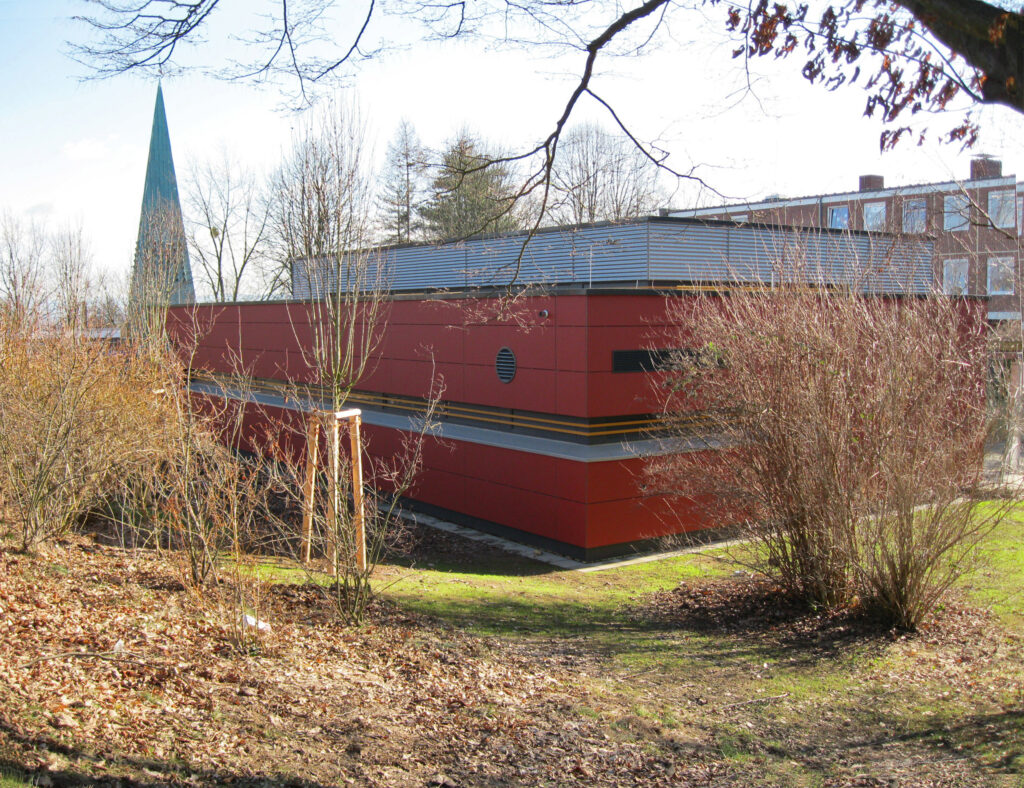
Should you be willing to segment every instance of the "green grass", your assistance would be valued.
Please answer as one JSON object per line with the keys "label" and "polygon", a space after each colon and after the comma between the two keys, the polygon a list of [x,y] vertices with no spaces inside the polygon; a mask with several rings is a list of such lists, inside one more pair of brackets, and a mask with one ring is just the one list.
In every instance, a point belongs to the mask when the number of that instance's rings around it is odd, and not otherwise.
{"label": "green grass", "polygon": [[550,636],[601,635],[611,623],[621,623],[623,606],[643,594],[674,588],[683,577],[708,576],[728,571],[718,557],[720,550],[709,550],[707,554],[693,554],[595,572],[560,571],[546,565],[523,558],[489,555],[472,566],[454,564],[441,557],[427,557],[422,567],[385,566],[381,573],[386,597],[409,609],[439,617],[454,625],[485,636],[516,636],[524,634]]}
{"label": "green grass", "polygon": [[1024,507],[1019,506],[1003,522],[986,537],[979,552],[979,565],[973,575],[966,577],[962,585],[976,602],[989,608],[1013,630],[1024,633]]}
{"label": "green grass", "polygon": [[[595,669],[578,681],[592,694],[575,712],[616,727],[617,735],[631,735],[629,719],[663,730],[704,731],[723,758],[736,767],[765,775],[766,784],[818,785],[839,767],[801,763],[806,748],[818,748],[820,737],[868,748],[878,760],[875,770],[884,775],[886,750],[863,742],[896,742],[908,752],[933,749],[937,758],[950,751],[969,754],[979,769],[1015,774],[1024,770],[1024,729],[1020,713],[993,708],[991,700],[945,696],[942,674],[929,674],[931,652],[926,640],[921,647],[922,657],[909,656],[900,645],[884,637],[820,652],[806,646],[789,646],[765,634],[709,632],[680,629],[628,615],[628,609],[653,592],[671,589],[684,579],[713,578],[731,574],[735,566],[723,561],[723,550],[710,549],[703,552],[593,572],[560,571],[526,559],[489,553],[459,564],[442,555],[426,556],[421,567],[382,566],[377,587],[387,587],[384,596],[403,608],[437,617],[448,624],[491,640],[498,649],[507,640],[536,644],[540,653],[565,647],[587,655]],[[1024,634],[1024,509],[1023,505],[987,537],[980,551],[980,570],[960,584],[972,602],[993,609],[1009,633]],[[996,670],[1020,675],[1019,665],[1005,663]],[[893,683],[887,677],[910,674],[913,680]],[[747,703],[780,695],[782,700]],[[694,705],[703,694],[707,705]]]}
{"label": "green grass", "polygon": [[0,767],[0,788],[21,788],[24,786],[32,786],[36,784],[27,774],[19,770]]}
{"label": "green grass", "polygon": [[[950,751],[966,756],[981,772],[1024,774],[1024,712],[1017,711],[1022,704],[1019,658],[1004,656],[980,680],[1009,680],[1018,694],[999,702],[992,693],[948,695],[943,674],[932,667],[957,656],[923,638],[913,642],[916,652],[887,637],[857,639],[834,648],[792,643],[754,626],[748,631],[710,631],[681,627],[636,612],[651,593],[673,589],[682,581],[713,582],[738,568],[727,557],[742,556],[743,546],[728,551],[720,548],[591,572],[567,571],[485,547],[418,556],[416,565],[389,561],[375,570],[374,587],[387,599],[403,609],[431,616],[459,630],[480,636],[496,656],[508,643],[518,643],[542,657],[561,655],[578,669],[566,679],[582,692],[569,713],[601,724],[610,736],[657,748],[665,736],[703,743],[699,746],[765,785],[818,786],[831,779],[847,781],[855,770],[887,776],[893,746],[909,758],[926,751],[939,763]],[[980,550],[981,568],[959,585],[972,602],[993,609],[1009,635],[1024,634],[1024,504],[986,538]],[[272,582],[307,582],[312,578],[300,569],[264,561],[254,565],[259,577]],[[858,749],[853,767],[832,762],[849,748]],[[806,757],[807,752],[831,752],[829,757]]]}

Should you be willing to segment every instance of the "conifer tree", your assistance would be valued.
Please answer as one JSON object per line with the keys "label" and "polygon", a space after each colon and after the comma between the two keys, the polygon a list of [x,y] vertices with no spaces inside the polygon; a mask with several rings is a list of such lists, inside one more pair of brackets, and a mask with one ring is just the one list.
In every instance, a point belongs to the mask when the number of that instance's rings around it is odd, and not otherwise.
{"label": "conifer tree", "polygon": [[514,174],[506,164],[493,162],[494,155],[486,153],[482,142],[463,129],[442,154],[437,174],[431,185],[429,197],[420,211],[428,239],[438,241],[466,237],[483,232],[498,233],[515,231],[523,227],[522,209],[516,205],[516,192]]}
{"label": "conifer tree", "polygon": [[385,170],[383,174],[381,191],[377,198],[379,217],[385,243],[406,243],[420,239],[422,227],[419,217],[419,210],[425,187],[424,180],[427,170],[427,152],[421,144],[411,122],[404,118],[400,123],[394,137],[388,146]]}

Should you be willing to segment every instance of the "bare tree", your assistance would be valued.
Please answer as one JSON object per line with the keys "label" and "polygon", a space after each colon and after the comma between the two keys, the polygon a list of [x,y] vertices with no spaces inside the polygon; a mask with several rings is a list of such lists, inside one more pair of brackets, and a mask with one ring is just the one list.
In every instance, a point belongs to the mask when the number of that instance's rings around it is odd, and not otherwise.
{"label": "bare tree", "polygon": [[193,293],[190,268],[187,267],[187,245],[182,218],[176,206],[168,204],[145,212],[142,218],[140,234],[130,284],[126,321],[129,330],[139,341],[161,338],[165,335],[166,308],[171,304],[190,301]]}
{"label": "bare tree", "polygon": [[51,264],[58,323],[73,331],[88,326],[90,302],[94,294],[92,266],[92,258],[81,228],[67,227],[53,235],[50,241]]}
{"label": "bare tree", "polygon": [[31,325],[43,318],[48,295],[47,290],[46,259],[48,248],[48,237],[44,229],[36,223],[26,223],[5,210],[0,216],[0,298],[5,319],[16,325]]}
{"label": "bare tree", "polygon": [[99,328],[118,328],[124,326],[126,318],[127,308],[128,278],[124,276],[119,276],[108,271],[100,270],[95,275],[95,286],[93,290],[93,296],[89,310],[89,317],[90,325]]}
{"label": "bare tree", "polygon": [[293,265],[300,263],[317,282],[316,286],[330,290],[345,277],[343,260],[347,251],[367,248],[370,243],[371,178],[363,163],[369,158],[365,146],[365,127],[355,106],[332,102],[314,113],[297,132],[290,152],[273,178],[271,219],[278,280],[293,284]]}
{"label": "bare tree", "polygon": [[378,201],[379,221],[383,230],[384,240],[389,243],[407,243],[421,237],[421,225],[418,213],[425,188],[424,179],[428,169],[427,150],[422,146],[411,122],[403,118],[388,148]]}
{"label": "bare tree", "polygon": [[256,175],[233,159],[224,149],[218,159],[195,165],[190,171],[187,188],[187,198],[192,216],[188,224],[188,241],[198,268],[198,279],[210,290],[214,301],[237,301],[242,295],[260,297],[268,295],[268,283],[265,279],[269,236],[269,202],[263,193]]}
{"label": "bare tree", "polygon": [[662,205],[665,196],[659,186],[659,168],[636,148],[625,136],[608,133],[596,124],[585,124],[571,129],[562,141],[552,169],[552,214],[556,222],[576,224],[606,220],[617,221],[650,213]]}
{"label": "bare tree", "polygon": [[[999,103],[1024,111],[1024,71],[1019,53],[1024,45],[1024,16],[1007,2],[920,0],[823,3],[820,18],[813,20],[809,2],[754,3],[745,8],[718,0],[689,3],[647,0],[625,8],[612,0],[554,3],[537,0],[515,3],[486,0],[470,4],[415,0],[385,5],[370,1],[345,28],[349,34],[337,36],[342,5],[333,0],[284,0],[242,37],[255,48],[255,59],[232,72],[235,77],[263,78],[285,75],[306,102],[307,89],[327,80],[349,78],[363,61],[387,48],[387,39],[377,31],[379,16],[392,14],[414,19],[429,38],[448,40],[475,36],[538,51],[579,54],[578,77],[548,135],[531,148],[501,161],[522,160],[531,165],[518,192],[538,195],[538,227],[549,206],[550,177],[560,139],[581,98],[594,100],[646,156],[679,178],[695,178],[694,173],[668,169],[666,152],[638,140],[594,84],[598,58],[639,54],[671,41],[670,21],[676,14],[699,7],[718,7],[733,38],[734,54],[749,70],[749,60],[769,54],[782,59],[804,51],[803,75],[832,89],[866,76],[867,114],[880,112],[886,125],[882,145],[893,145],[910,130],[896,123],[923,110],[946,110],[959,94],[975,102]],[[96,38],[76,47],[80,57],[106,76],[138,69],[161,70],[175,63],[179,46],[200,40],[221,0],[185,3],[174,0],[91,0],[96,13],[82,17]],[[961,114],[961,122],[948,131],[948,138],[972,144],[977,134],[974,122]],[[335,41],[334,51],[324,51],[323,41]]]}
{"label": "bare tree", "polygon": [[[333,77],[344,77],[385,48],[378,17],[392,15],[414,18],[430,36],[447,39],[486,35],[528,47],[578,50],[590,57],[621,43],[624,52],[635,54],[655,45],[674,15],[700,6],[721,7],[726,22],[745,39],[736,56],[787,55],[804,48],[809,54],[802,70],[806,77],[834,87],[856,78],[842,70],[866,54],[878,54],[887,62],[869,83],[869,104],[882,104],[888,114],[914,110],[914,100],[930,108],[946,106],[950,92],[966,91],[978,100],[1024,109],[1019,52],[1024,31],[1020,9],[1008,2],[917,0],[875,3],[867,13],[861,0],[819,4],[821,16],[815,20],[807,2],[757,3],[745,9],[719,0],[680,4],[665,0],[650,0],[625,9],[613,2],[549,3],[536,0],[512,4],[490,0],[469,4],[415,0],[389,5],[370,2],[346,21],[347,35],[337,36],[339,4],[334,0],[281,0],[265,15],[253,16],[253,28],[239,35],[254,53],[251,62],[235,65],[229,76],[256,78],[285,75],[296,82],[299,92]],[[79,17],[93,32],[93,40],[73,45],[77,55],[104,76],[136,70],[162,71],[176,63],[179,49],[202,38],[221,1],[140,0],[89,0],[95,12]],[[637,42],[624,41],[647,20]],[[316,45],[326,40],[334,42],[333,52]],[[589,69],[584,67],[582,86],[585,91]]]}
{"label": "bare tree", "polygon": [[[321,110],[298,132],[290,154],[275,177],[273,224],[278,246],[290,264],[291,272],[313,295],[304,313],[309,325],[295,326],[303,338],[304,358],[312,379],[297,386],[295,396],[326,416],[324,431],[333,437],[333,415],[350,407],[350,397],[373,363],[385,330],[389,308],[387,273],[380,255],[371,247],[371,179],[365,167],[364,129],[356,110],[337,103]],[[325,560],[334,583],[325,592],[339,614],[351,620],[361,619],[371,598],[371,573],[390,537],[401,527],[397,514],[398,499],[411,483],[419,467],[422,443],[438,394],[425,399],[423,417],[410,430],[406,450],[390,460],[369,464],[365,518],[346,504],[353,491],[345,467],[352,460],[337,443],[327,447],[329,481],[319,487],[333,491],[324,505],[317,510],[310,538],[312,554]],[[304,489],[302,468],[291,465],[287,487],[294,492]],[[366,534],[364,562],[356,538],[360,520]]]}

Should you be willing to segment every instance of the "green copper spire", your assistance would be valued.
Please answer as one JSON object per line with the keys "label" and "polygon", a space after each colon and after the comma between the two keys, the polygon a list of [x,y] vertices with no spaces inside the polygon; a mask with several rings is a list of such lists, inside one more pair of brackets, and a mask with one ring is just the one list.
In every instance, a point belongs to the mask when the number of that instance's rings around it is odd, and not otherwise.
{"label": "green copper spire", "polygon": [[194,303],[195,296],[172,155],[162,91],[162,87],[158,85],[142,204],[130,295],[131,305],[136,308]]}

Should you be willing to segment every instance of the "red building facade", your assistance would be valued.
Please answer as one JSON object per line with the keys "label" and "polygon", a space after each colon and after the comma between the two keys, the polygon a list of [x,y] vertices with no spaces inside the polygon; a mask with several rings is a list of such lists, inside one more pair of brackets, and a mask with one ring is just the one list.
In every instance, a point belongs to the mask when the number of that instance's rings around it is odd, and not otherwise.
{"label": "red building facade", "polygon": [[[728,289],[727,277],[764,281],[774,274],[758,261],[799,246],[799,257],[840,278],[871,259],[868,239],[824,231],[805,238],[786,228],[739,228],[733,223],[648,219],[620,225],[561,229],[542,235],[536,247],[577,281],[546,282],[542,294],[508,300],[505,291],[466,288],[432,292],[391,290],[383,308],[380,340],[347,405],[362,407],[368,455],[384,459],[399,452],[436,381],[444,385],[437,429],[427,438],[422,471],[408,497],[412,508],[587,560],[628,552],[659,537],[723,525],[706,520],[692,502],[646,495],[643,488],[645,462],[659,452],[707,451],[708,437],[697,432],[692,440],[676,438],[670,445],[658,437],[658,373],[650,371],[659,351],[680,346],[679,329],[669,319],[668,303],[696,290]],[[262,419],[292,418],[316,406],[318,374],[309,349],[320,317],[315,291],[308,298],[276,303],[222,304],[172,308],[169,319],[170,332],[181,339],[194,333],[195,388],[213,393],[224,391],[203,381],[243,370],[251,379],[251,429]],[[457,244],[384,250],[392,281],[414,281],[426,266],[438,280],[454,274],[439,265],[456,257],[479,272],[484,262],[500,269],[501,254],[514,255],[524,239],[514,236]],[[876,289],[925,292],[933,283],[919,274],[930,269],[931,248],[916,245],[900,259],[901,270],[876,280]]]}
{"label": "red building facade", "polygon": [[[363,409],[367,453],[383,457],[399,453],[404,433],[411,432],[410,416],[420,412],[435,380],[444,384],[439,430],[427,439],[423,469],[410,493],[413,507],[486,530],[514,533],[516,538],[583,558],[595,558],[629,549],[642,541],[703,526],[697,515],[641,493],[644,455],[659,449],[649,434],[658,410],[657,389],[636,356],[672,330],[665,323],[666,295],[657,292],[603,293],[572,291],[521,300],[510,317],[466,323],[466,314],[487,314],[489,304],[470,296],[390,301],[385,312],[386,326],[376,359],[349,402]],[[259,408],[269,417],[278,417],[299,399],[289,402],[280,384],[314,382],[317,373],[305,362],[301,339],[315,318],[308,304],[292,302],[198,307],[194,321],[201,329],[195,364],[212,373],[230,373],[228,358],[252,372]],[[192,310],[176,307],[173,319],[192,324]]]}

